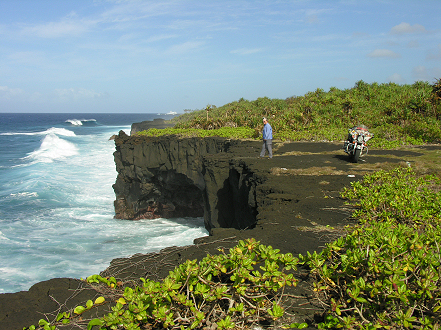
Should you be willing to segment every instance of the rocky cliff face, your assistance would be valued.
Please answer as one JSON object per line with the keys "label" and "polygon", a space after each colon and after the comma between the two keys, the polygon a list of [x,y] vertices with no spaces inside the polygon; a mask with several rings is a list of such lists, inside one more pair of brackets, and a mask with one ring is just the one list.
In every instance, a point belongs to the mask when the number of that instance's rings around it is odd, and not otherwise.
{"label": "rocky cliff face", "polygon": [[175,136],[159,137],[127,136],[122,130],[115,139],[116,149],[114,157],[118,174],[116,182],[113,187],[116,195],[115,206],[115,217],[121,219],[142,219],[184,217],[204,217],[206,229],[223,227],[241,229],[253,227],[256,219],[255,179],[243,162],[233,160],[242,147],[240,142],[221,138],[179,138]]}

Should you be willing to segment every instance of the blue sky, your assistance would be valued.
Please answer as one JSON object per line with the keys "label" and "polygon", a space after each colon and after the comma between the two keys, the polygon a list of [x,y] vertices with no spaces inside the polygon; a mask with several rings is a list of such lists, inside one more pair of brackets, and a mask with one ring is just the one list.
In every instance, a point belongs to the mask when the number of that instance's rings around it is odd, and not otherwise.
{"label": "blue sky", "polygon": [[357,81],[408,84],[420,80],[432,82],[441,76],[441,0],[359,0],[223,1],[206,0],[202,1],[80,0],[0,0],[0,112],[111,112],[152,113],[204,108],[209,104],[219,106],[242,98],[253,100],[259,97],[285,98],[321,88],[328,92],[330,87],[351,88]]}

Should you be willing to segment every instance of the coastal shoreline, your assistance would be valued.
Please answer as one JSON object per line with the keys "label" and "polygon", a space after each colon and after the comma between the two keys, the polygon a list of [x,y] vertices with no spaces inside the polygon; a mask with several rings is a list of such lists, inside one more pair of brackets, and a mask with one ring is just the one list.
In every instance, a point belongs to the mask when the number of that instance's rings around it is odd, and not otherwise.
{"label": "coastal shoreline", "polygon": [[[196,239],[194,245],[183,247],[171,247],[156,253],[144,255],[138,254],[131,257],[114,259],[101,274],[115,277],[123,281],[135,281],[141,277],[147,277],[158,280],[169,274],[167,272],[187,259],[199,259],[209,254],[217,253],[219,248],[227,249],[235,245],[238,240],[252,237],[264,244],[280,249],[282,253],[304,254],[308,251],[320,250],[326,243],[343,234],[345,225],[351,222],[350,213],[338,193],[353,181],[361,179],[363,174],[379,164],[399,164],[407,161],[408,157],[418,157],[418,151],[371,151],[364,161],[358,164],[351,164],[338,143],[305,142],[275,143],[274,159],[257,159],[261,144],[257,141],[243,142],[247,154],[242,147],[237,150],[238,154],[229,155],[229,159],[245,164],[257,177],[265,177],[264,183],[259,186],[262,193],[262,201],[256,218],[257,222],[253,229],[241,230],[230,228],[212,228],[210,236]],[[49,319],[58,311],[72,308],[100,294],[90,285],[77,279],[66,279],[60,278],[37,283],[27,291],[0,295],[0,329],[19,329],[34,324],[47,315]],[[291,312],[306,319],[314,316],[312,312],[301,313],[298,306],[293,305]],[[306,296],[308,280],[305,276],[304,285],[297,286]],[[106,314],[106,309],[95,310],[97,316]]]}

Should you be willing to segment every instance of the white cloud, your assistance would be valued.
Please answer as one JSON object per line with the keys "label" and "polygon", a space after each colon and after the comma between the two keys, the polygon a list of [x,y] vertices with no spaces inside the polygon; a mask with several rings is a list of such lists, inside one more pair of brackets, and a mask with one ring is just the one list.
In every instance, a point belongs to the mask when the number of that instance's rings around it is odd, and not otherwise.
{"label": "white cloud", "polygon": [[320,21],[317,15],[310,15],[306,17],[306,20],[308,24],[316,24],[320,22]]}
{"label": "white cloud", "polygon": [[21,65],[36,65],[41,63],[45,61],[46,60],[45,55],[43,52],[37,51],[32,51],[23,51],[12,53],[8,55],[8,59],[10,60],[10,63]]}
{"label": "white cloud", "polygon": [[69,36],[78,36],[88,31],[90,27],[93,23],[90,21],[78,21],[69,19],[56,22],[49,22],[44,24],[40,24],[31,26],[23,26],[21,30],[21,34],[27,36],[34,36],[42,38],[57,38]]}
{"label": "white cloud", "polygon": [[401,57],[400,55],[390,50],[386,49],[377,49],[367,55],[368,57],[375,58],[379,57],[384,58],[384,57],[389,58],[397,58]]}
{"label": "white cloud", "polygon": [[88,101],[95,99],[106,99],[110,97],[107,92],[102,93],[92,90],[88,90],[84,88],[55,89],[52,94],[44,94],[37,92],[30,93],[19,88],[10,88],[6,86],[0,86],[0,101],[11,101],[23,103],[42,104],[64,102],[71,103],[75,102]]}
{"label": "white cloud", "polygon": [[109,1],[114,3],[116,5],[107,10],[101,15],[103,20],[103,21],[117,23],[135,21],[146,18],[150,17],[161,16],[165,16],[171,13],[174,9],[173,2],[163,1],[156,2],[136,1]]}
{"label": "white cloud", "polygon": [[200,48],[204,43],[205,42],[193,41],[188,41],[190,42],[186,42],[179,44],[171,46],[166,52],[166,55],[181,55],[192,51]]}
{"label": "white cloud", "polygon": [[401,83],[405,83],[405,79],[399,74],[398,73],[394,73],[394,74],[388,77],[388,80],[391,82],[399,84]]}
{"label": "white cloud", "polygon": [[263,51],[262,48],[241,48],[239,49],[238,49],[230,51],[231,54],[246,55],[248,55],[258,53]]}
{"label": "white cloud", "polygon": [[0,86],[0,99],[8,99],[14,98],[23,94],[23,90],[18,88],[10,88],[6,86]]}
{"label": "white cloud", "polygon": [[412,69],[412,75],[415,80],[429,81],[433,81],[434,79],[438,79],[441,75],[441,68],[436,67],[430,68],[426,68],[425,66],[419,65],[421,66],[417,66]]}
{"label": "white cloud", "polygon": [[352,35],[353,38],[367,38],[371,36],[367,33],[363,32],[353,32]]}
{"label": "white cloud", "polygon": [[389,40],[385,42],[386,45],[392,47],[398,46],[401,44],[397,42],[392,40]]}
{"label": "white cloud", "polygon": [[392,34],[396,34],[400,35],[404,34],[421,33],[426,33],[427,31],[424,26],[423,26],[419,24],[409,25],[411,24],[403,22],[393,27],[390,32]]}
{"label": "white cloud", "polygon": [[96,92],[93,90],[89,90],[82,88],[70,88],[68,89],[56,89],[55,92],[59,99],[64,100],[74,100],[98,98],[105,98],[109,96],[108,93],[100,93]]}
{"label": "white cloud", "polygon": [[439,79],[440,76],[441,78],[441,68],[437,67],[436,67],[431,70],[432,75],[431,79]]}
{"label": "white cloud", "polygon": [[162,34],[160,35],[152,36],[145,40],[145,41],[150,43],[151,42],[156,42],[165,40],[169,39],[176,38],[179,36],[175,34]]}
{"label": "white cloud", "polygon": [[412,40],[414,41],[410,41],[407,45],[408,48],[418,48],[420,45],[418,41],[416,40]]}

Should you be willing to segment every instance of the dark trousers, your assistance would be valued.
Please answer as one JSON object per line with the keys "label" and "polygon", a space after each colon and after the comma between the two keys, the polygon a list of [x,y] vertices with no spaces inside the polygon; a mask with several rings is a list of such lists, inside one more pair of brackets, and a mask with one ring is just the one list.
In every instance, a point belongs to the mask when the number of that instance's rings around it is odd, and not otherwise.
{"label": "dark trousers", "polygon": [[270,158],[272,158],[273,154],[272,153],[272,140],[263,140],[262,151],[261,149],[260,157],[264,157],[266,149],[267,151],[268,149],[269,157]]}

